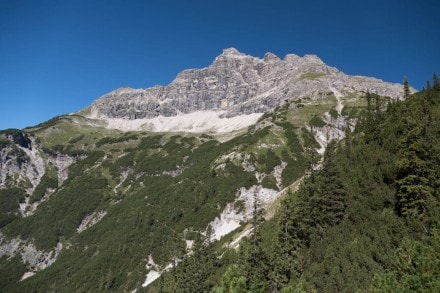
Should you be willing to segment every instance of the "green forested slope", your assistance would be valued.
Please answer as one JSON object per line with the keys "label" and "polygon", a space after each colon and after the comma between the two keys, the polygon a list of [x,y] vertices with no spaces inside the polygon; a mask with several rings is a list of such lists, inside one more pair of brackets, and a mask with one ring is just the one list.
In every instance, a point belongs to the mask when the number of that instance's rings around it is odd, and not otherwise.
{"label": "green forested slope", "polygon": [[[221,260],[205,257],[186,261],[174,271],[161,279],[150,291],[172,291],[177,287],[182,292],[206,291],[207,282],[192,283],[187,281],[188,276],[211,276],[211,290],[218,292],[385,292],[437,292],[440,288],[440,124],[440,83],[436,80],[433,87],[408,97],[405,101],[392,102],[387,105],[383,98],[367,94],[367,108],[361,116],[354,131],[347,131],[346,138],[339,143],[334,142],[329,144],[320,170],[312,170],[298,192],[292,193],[286,198],[274,219],[265,222],[261,221],[261,211],[257,206],[252,224],[254,229],[250,237],[241,246],[238,252],[226,249]],[[190,263],[199,260],[206,260],[197,267]],[[207,268],[211,269],[211,274],[206,273]]]}
{"label": "green forested slope", "polygon": [[[49,251],[61,243],[63,247],[54,264],[24,280],[19,279],[33,267],[23,264],[20,255],[0,258],[0,292],[126,292],[135,289],[139,292],[362,292],[419,291],[434,292],[439,290],[440,247],[439,243],[440,85],[437,79],[431,88],[408,97],[406,101],[390,102],[385,98],[373,95],[346,104],[341,114],[347,119],[357,119],[356,129],[347,130],[345,140],[329,143],[320,168],[314,168],[319,157],[315,151],[319,146],[305,125],[316,129],[327,123],[321,118],[328,111],[336,120],[335,98],[303,105],[301,100],[294,101],[267,114],[254,126],[234,137],[221,142],[208,135],[126,133],[85,126],[80,116],[59,117],[26,131],[41,147],[47,165],[46,172],[31,196],[25,194],[30,182],[1,189],[0,195],[0,230],[5,240],[19,239],[41,251]],[[308,173],[299,190],[288,194],[273,217],[265,220],[263,211],[257,201],[252,219],[247,224],[253,228],[249,237],[244,239],[237,250],[227,247],[232,235],[215,242],[209,241],[209,228],[205,235],[200,234],[228,203],[234,200],[240,188],[260,184],[264,187],[279,190],[272,170],[282,162],[288,163],[281,173],[282,189]],[[180,262],[151,285],[143,289],[150,254],[159,268],[163,268],[176,256]],[[47,159],[61,154],[75,158],[65,182],[57,182],[56,167]],[[40,204],[34,214],[23,218],[17,213],[18,205],[27,198]],[[107,212],[99,222],[79,233],[77,229],[86,216],[103,211]],[[25,154],[9,140],[0,138],[0,148],[11,148],[10,154],[22,160]],[[254,172],[247,170],[231,153],[241,153],[255,168]],[[185,239],[194,241],[191,255],[185,255]],[[261,183],[257,182],[255,171],[267,175]],[[54,191],[45,202],[48,190]]]}
{"label": "green forested slope", "polygon": [[[234,201],[238,190],[258,184],[255,172],[270,174],[275,166],[283,161],[288,163],[282,174],[282,185],[287,186],[304,174],[306,158],[302,146],[309,144],[302,137],[310,136],[307,130],[296,128],[287,121],[281,123],[277,117],[285,115],[286,108],[279,108],[271,117],[261,119],[262,127],[254,127],[231,139],[221,143],[207,134],[193,135],[143,133],[120,133],[74,125],[71,120],[82,117],[67,117],[55,119],[30,130],[27,135],[36,137],[40,142],[45,156],[68,155],[75,158],[75,162],[69,168],[69,177],[58,187],[52,164],[48,163],[48,170],[30,198],[30,202],[40,202],[49,187],[55,190],[46,201],[42,201],[35,213],[27,217],[16,216],[19,202],[25,197],[23,189],[13,187],[1,190],[1,196],[8,200],[1,229],[5,243],[10,239],[21,239],[23,244],[34,245],[38,250],[50,251],[60,244],[64,247],[52,265],[23,281],[19,281],[25,272],[34,267],[22,264],[19,255],[14,258],[4,257],[0,259],[0,284],[1,292],[46,292],[53,290],[72,292],[87,292],[126,291],[141,287],[147,272],[146,265],[150,256],[159,267],[167,265],[174,256],[181,257],[185,252],[185,240],[194,240],[198,234],[190,231],[204,231],[209,223],[220,213],[227,203]],[[98,223],[79,233],[77,229],[86,216],[101,212],[107,213]],[[245,170],[242,161],[231,159],[218,161],[233,152],[247,156],[248,163],[255,166],[255,170]],[[273,178],[260,184],[278,190]],[[288,140],[290,145],[279,143]],[[275,143],[275,147],[264,146]]]}

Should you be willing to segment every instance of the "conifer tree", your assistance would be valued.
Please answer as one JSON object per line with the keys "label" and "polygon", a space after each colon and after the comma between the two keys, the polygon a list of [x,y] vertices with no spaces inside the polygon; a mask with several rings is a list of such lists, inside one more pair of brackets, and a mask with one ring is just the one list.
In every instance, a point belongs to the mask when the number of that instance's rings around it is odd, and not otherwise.
{"label": "conifer tree", "polygon": [[431,84],[429,80],[427,80],[427,88],[425,89],[430,90],[432,88]]}
{"label": "conifer tree", "polygon": [[433,76],[433,89],[438,90],[440,90],[440,79],[436,73],[434,73]]}
{"label": "conifer tree", "polygon": [[341,179],[336,161],[336,141],[331,141],[328,145],[325,154],[322,169],[318,175],[319,177],[317,189],[310,201],[312,217],[315,221],[315,225],[320,229],[326,226],[330,226],[338,224],[343,218],[345,213],[346,197],[345,191]]}
{"label": "conifer tree", "polygon": [[246,252],[244,267],[244,273],[247,283],[247,288],[252,292],[266,292],[268,286],[267,282],[268,272],[268,258],[262,246],[262,235],[261,228],[264,221],[264,211],[261,206],[256,193],[254,196],[252,222],[252,230]]}
{"label": "conifer tree", "polygon": [[403,133],[400,142],[399,158],[396,163],[397,171],[396,181],[397,189],[397,209],[400,215],[415,217],[423,216],[427,208],[427,201],[434,195],[434,189],[432,185],[435,180],[435,173],[431,157],[430,144],[428,141],[429,137],[427,133],[430,113],[427,102],[421,98],[408,105],[407,103],[402,120],[402,128]]}
{"label": "conifer tree", "polygon": [[404,79],[404,97],[405,99],[409,98],[410,94],[409,84],[408,79],[406,76]]}
{"label": "conifer tree", "polygon": [[247,292],[246,287],[246,280],[241,271],[239,266],[235,264],[228,266],[226,271],[223,275],[221,279],[219,287],[215,288],[214,293],[243,293]]}
{"label": "conifer tree", "polygon": [[289,282],[291,274],[294,270],[294,266],[295,252],[297,248],[295,244],[299,241],[292,236],[294,225],[291,199],[292,195],[290,191],[287,199],[283,201],[281,213],[278,223],[278,235],[274,251],[271,256],[271,264],[273,268],[270,273],[270,280],[273,287],[279,289]]}

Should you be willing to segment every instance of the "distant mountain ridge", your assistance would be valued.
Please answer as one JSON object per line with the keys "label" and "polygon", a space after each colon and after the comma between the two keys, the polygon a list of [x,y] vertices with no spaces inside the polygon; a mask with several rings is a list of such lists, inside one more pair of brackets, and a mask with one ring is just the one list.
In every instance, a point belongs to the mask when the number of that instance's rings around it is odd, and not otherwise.
{"label": "distant mountain ridge", "polygon": [[[287,100],[294,98],[308,97],[315,99],[336,91],[342,95],[360,94],[369,91],[380,95],[398,99],[404,95],[402,85],[385,82],[376,78],[347,75],[335,68],[327,65],[318,57],[314,55],[306,55],[302,57],[292,54],[288,54],[282,59],[271,53],[266,53],[262,59],[244,54],[233,48],[224,49],[222,54],[215,58],[214,62],[206,68],[185,70],[178,74],[175,80],[166,86],[156,86],[145,89],[134,89],[127,87],[121,88],[102,96],[91,105],[89,118],[105,119],[108,123],[109,128],[157,130],[164,130],[163,124],[177,124],[168,118],[198,112],[210,112],[206,121],[201,122],[204,127],[188,126],[185,130],[198,129],[203,131],[215,126],[219,119],[267,112],[282,104]],[[242,127],[254,124],[260,115],[255,115],[244,125],[238,123],[237,127]],[[116,123],[111,119],[138,120],[129,127],[120,121]],[[191,120],[195,117],[186,117]],[[158,118],[161,122],[158,126]]]}

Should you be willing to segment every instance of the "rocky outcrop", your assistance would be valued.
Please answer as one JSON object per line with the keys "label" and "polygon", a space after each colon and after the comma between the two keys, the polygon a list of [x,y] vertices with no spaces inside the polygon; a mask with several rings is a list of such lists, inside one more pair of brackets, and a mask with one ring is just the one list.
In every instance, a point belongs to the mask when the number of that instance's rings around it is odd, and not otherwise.
{"label": "rocky outcrop", "polygon": [[292,54],[288,54],[282,59],[271,53],[267,53],[262,59],[243,54],[230,47],[214,60],[213,64],[206,68],[185,70],[179,74],[173,82],[166,86],[157,86],[146,89],[121,88],[103,96],[93,103],[91,107],[92,117],[135,119],[149,119],[160,116],[167,117],[191,113],[198,111],[222,111],[222,118],[254,113],[263,113],[273,109],[281,104],[286,100],[297,97],[309,97],[314,98],[324,95],[333,93],[332,88],[344,94],[364,92],[368,91],[397,99],[402,97],[403,89],[402,85],[389,83],[373,78],[347,75],[335,68],[327,65],[318,57],[314,55],[306,55],[302,57]]}
{"label": "rocky outcrop", "polygon": [[18,130],[14,132],[9,136],[12,141],[19,146],[30,150],[32,149],[32,143],[28,136],[24,133],[21,131]]}
{"label": "rocky outcrop", "polygon": [[0,257],[6,256],[9,257],[13,257],[20,254],[22,262],[31,270],[35,272],[43,270],[49,266],[54,263],[57,258],[63,247],[61,243],[59,243],[50,251],[46,251],[38,250],[32,242],[28,241],[24,241],[20,238],[8,239],[0,232]]}
{"label": "rocky outcrop", "polygon": [[33,190],[38,184],[44,173],[44,163],[36,149],[31,150],[11,143],[9,143],[0,148],[0,188],[19,186],[29,186],[28,193],[31,194]]}
{"label": "rocky outcrop", "polygon": [[92,214],[88,215],[83,219],[81,223],[77,229],[77,233],[80,233],[96,224],[97,223],[107,214],[107,211],[103,210],[98,212],[93,212]]}

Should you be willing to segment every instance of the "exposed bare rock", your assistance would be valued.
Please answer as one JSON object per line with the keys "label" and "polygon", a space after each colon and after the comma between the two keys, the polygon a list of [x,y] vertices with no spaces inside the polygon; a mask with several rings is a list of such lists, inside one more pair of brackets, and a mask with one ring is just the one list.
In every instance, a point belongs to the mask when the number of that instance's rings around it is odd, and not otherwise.
{"label": "exposed bare rock", "polygon": [[0,188],[22,185],[20,186],[27,186],[27,193],[30,195],[39,183],[41,178],[45,172],[45,162],[42,157],[40,150],[36,147],[31,148],[31,141],[34,141],[23,134],[17,144],[14,139],[0,147]]}
{"label": "exposed bare rock", "polygon": [[59,153],[57,154],[49,157],[49,161],[56,167],[59,185],[61,185],[68,177],[68,169],[75,161],[76,160],[72,157],[64,154]]}
{"label": "exposed bare rock", "polygon": [[[367,77],[347,75],[335,68],[327,65],[318,57],[314,55],[306,55],[302,57],[292,54],[288,54],[282,59],[271,53],[266,53],[262,59],[243,54],[233,48],[223,50],[222,54],[217,57],[211,65],[205,68],[184,70],[168,86],[156,86],[144,89],[121,88],[103,96],[93,103],[91,107],[91,117],[107,119],[117,118],[129,121],[143,119],[152,119],[156,117],[169,117],[203,111],[217,111],[220,117],[231,117],[256,113],[263,113],[283,104],[285,100],[297,97],[308,97],[315,98],[324,94],[336,92],[347,94],[364,92],[368,91],[396,99],[402,98],[403,88],[400,84],[388,83],[378,79]],[[114,128],[119,126],[110,123]],[[153,125],[150,130],[156,130]]]}
{"label": "exposed bare rock", "polygon": [[82,221],[80,225],[77,229],[77,232],[80,233],[96,224],[97,223],[107,214],[107,211],[103,210],[98,212],[94,212],[91,214],[86,216]]}
{"label": "exposed bare rock", "polygon": [[[2,234],[0,232],[0,257],[5,256],[9,257],[13,257],[17,255],[20,255],[23,263],[27,265],[29,269],[33,272],[39,271],[43,270],[53,264],[57,258],[63,247],[62,243],[58,243],[56,247],[53,248],[53,250],[47,251],[38,250],[32,242],[28,241],[24,241],[20,238],[8,239]],[[26,275],[30,275],[29,273]]]}

